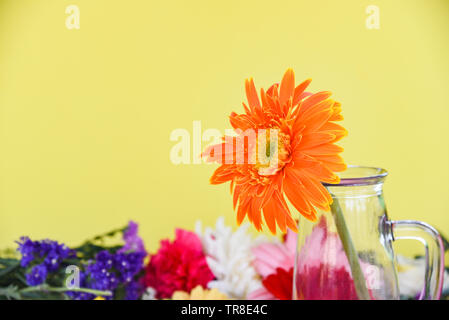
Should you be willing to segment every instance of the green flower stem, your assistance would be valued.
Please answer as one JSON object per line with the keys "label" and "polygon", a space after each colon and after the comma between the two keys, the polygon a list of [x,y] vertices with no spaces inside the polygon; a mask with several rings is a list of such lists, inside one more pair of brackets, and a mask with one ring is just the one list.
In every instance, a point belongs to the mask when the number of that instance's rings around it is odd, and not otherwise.
{"label": "green flower stem", "polygon": [[340,206],[338,201],[336,197],[333,197],[333,202],[331,205],[331,211],[333,215],[338,233],[342,243],[346,255],[348,259],[351,271],[352,277],[353,278],[357,295],[360,300],[370,300],[370,296],[368,290],[366,286],[366,282],[360,265],[357,253],[355,249],[348,229]]}
{"label": "green flower stem", "polygon": [[103,291],[85,288],[75,288],[55,287],[51,287],[47,285],[43,285],[39,286],[36,286],[25,288],[19,291],[22,293],[25,293],[38,291],[57,292],[65,292],[69,291],[76,292],[80,292],[89,293],[98,296],[112,296],[112,292],[110,291]]}

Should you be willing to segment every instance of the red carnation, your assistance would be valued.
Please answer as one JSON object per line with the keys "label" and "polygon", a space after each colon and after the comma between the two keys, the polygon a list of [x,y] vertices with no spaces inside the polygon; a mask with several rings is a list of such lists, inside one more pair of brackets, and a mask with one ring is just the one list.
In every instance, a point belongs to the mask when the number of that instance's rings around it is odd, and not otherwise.
{"label": "red carnation", "polygon": [[171,297],[174,291],[180,290],[189,292],[199,284],[205,289],[208,283],[215,278],[208,266],[202,249],[202,245],[200,239],[195,233],[180,229],[176,229],[176,235],[175,239],[172,243],[168,240],[161,240],[161,246],[158,252],[150,257],[150,260],[146,268],[146,272],[144,278],[144,283],[146,287],[153,287],[156,291],[156,298],[161,299]]}

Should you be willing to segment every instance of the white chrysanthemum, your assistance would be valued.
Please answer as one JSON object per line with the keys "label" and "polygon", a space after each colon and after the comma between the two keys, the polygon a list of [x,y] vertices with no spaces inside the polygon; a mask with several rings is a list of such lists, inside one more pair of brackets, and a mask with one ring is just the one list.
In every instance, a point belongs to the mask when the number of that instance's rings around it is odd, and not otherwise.
{"label": "white chrysanthemum", "polygon": [[[398,278],[399,282],[399,286],[401,295],[414,298],[418,296],[421,292],[424,286],[425,266],[425,259],[421,258],[413,259],[399,255],[398,254],[397,259],[399,266]],[[444,277],[443,290],[449,290],[449,273],[445,271]]]}
{"label": "white chrysanthemum", "polygon": [[145,292],[144,292],[142,296],[142,300],[156,300],[156,290],[154,288],[150,287],[148,287]]}
{"label": "white chrysanthemum", "polygon": [[248,293],[261,288],[261,282],[256,271],[252,265],[253,256],[250,249],[260,240],[253,240],[251,236],[247,233],[248,224],[241,225],[234,233],[230,226],[225,226],[223,216],[217,220],[215,229],[207,228],[202,232],[201,222],[197,222],[196,228],[196,232],[202,241],[203,249],[205,253],[208,265],[217,279],[208,283],[208,288],[216,288],[221,292],[234,299],[245,299]]}

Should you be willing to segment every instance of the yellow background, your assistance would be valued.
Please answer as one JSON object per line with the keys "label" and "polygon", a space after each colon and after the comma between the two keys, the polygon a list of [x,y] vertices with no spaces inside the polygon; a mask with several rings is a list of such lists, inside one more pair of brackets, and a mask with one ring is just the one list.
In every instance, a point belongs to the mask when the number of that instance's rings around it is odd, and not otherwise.
{"label": "yellow background", "polygon": [[[13,246],[13,241],[22,235],[54,238],[73,245],[90,236],[123,225],[130,219],[138,221],[147,246],[155,251],[161,238],[172,237],[174,227],[193,228],[195,220],[201,219],[205,225],[212,225],[220,214],[230,223],[235,221],[227,185],[210,187],[208,180],[215,166],[201,165],[172,165],[168,154],[175,143],[169,140],[170,132],[178,127],[192,131],[192,120],[201,120],[203,128],[228,129],[228,115],[233,111],[242,112],[241,103],[244,99],[244,79],[253,76],[258,87],[278,82],[286,68],[293,67],[298,81],[310,77],[314,79],[310,88],[314,91],[330,90],[343,105],[344,123],[350,134],[343,143],[347,163],[380,166],[391,172],[386,184],[386,199],[391,218],[424,220],[449,235],[449,97],[449,0],[247,1],[238,0],[220,1],[0,0],[0,187],[0,247]],[[80,7],[80,30],[67,30],[65,7],[71,3]],[[377,5],[380,9],[380,30],[368,30],[365,26],[367,5]]]}

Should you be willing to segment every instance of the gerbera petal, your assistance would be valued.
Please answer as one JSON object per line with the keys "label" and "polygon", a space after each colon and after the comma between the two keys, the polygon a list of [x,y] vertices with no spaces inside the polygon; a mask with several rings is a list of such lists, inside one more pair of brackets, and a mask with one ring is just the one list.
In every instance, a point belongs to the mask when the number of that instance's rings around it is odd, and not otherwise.
{"label": "gerbera petal", "polygon": [[333,113],[334,111],[332,107],[334,103],[334,101],[330,99],[327,99],[310,107],[305,111],[301,114],[301,118],[300,121],[305,122],[307,122],[309,118],[313,117],[316,114],[328,109],[332,110]]}
{"label": "gerbera petal", "polygon": [[289,252],[286,252],[283,245],[276,243],[265,243],[255,247],[251,250],[253,254],[258,259],[254,262],[256,268],[260,275],[264,277],[275,271],[278,266],[279,261],[283,261],[288,260],[289,256]]}
{"label": "gerbera petal", "polygon": [[321,132],[316,132],[312,133],[309,133],[302,136],[301,144],[301,148],[306,149],[318,146],[327,143],[332,142],[334,141],[336,137],[335,135],[331,133]]}
{"label": "gerbera petal", "polygon": [[330,121],[340,121],[344,120],[344,118],[341,114],[337,113],[333,113],[329,120]]}
{"label": "gerbera petal", "polygon": [[267,95],[274,97],[278,97],[278,83],[276,83],[272,85],[267,91]]}
{"label": "gerbera petal", "polygon": [[[298,229],[297,224],[293,218],[289,215],[287,215],[286,218],[286,223],[288,228],[294,232],[298,232]],[[288,230],[287,231],[288,233]]]}
{"label": "gerbera petal", "polygon": [[285,233],[286,231],[286,212],[280,200],[278,192],[274,192],[273,198],[273,202],[275,217],[276,222],[282,232]]}
{"label": "gerbera petal", "polygon": [[294,231],[297,232],[297,226],[295,222],[291,216],[291,214],[287,204],[283,196],[283,195],[278,192],[275,192],[274,195],[275,203],[278,207],[278,211],[276,211],[276,219],[280,228],[282,232],[286,233],[286,228],[287,226]]}
{"label": "gerbera petal", "polygon": [[264,218],[267,225],[269,229],[272,234],[276,234],[276,226],[275,215],[276,215],[275,211],[276,209],[273,204],[273,200],[269,200],[266,204],[263,209]]}
{"label": "gerbera petal", "polygon": [[260,231],[262,230],[262,226],[261,225],[262,221],[261,217],[262,211],[262,204],[263,198],[261,197],[254,197],[252,202],[250,210],[252,211],[252,215],[253,223],[257,230]]}
{"label": "gerbera petal", "polygon": [[312,79],[307,79],[295,88],[293,98],[293,105],[294,105],[298,104],[300,100],[303,93],[310,83],[311,83]]}
{"label": "gerbera petal", "polygon": [[316,220],[316,216],[314,210],[306,200],[305,194],[300,191],[302,188],[298,184],[299,181],[293,181],[291,177],[287,177],[284,182],[284,189],[287,197],[291,204],[295,207],[298,212],[309,220],[314,221]]}
{"label": "gerbera petal", "polygon": [[265,192],[263,196],[262,203],[262,209],[267,204],[269,200],[272,196],[274,192],[274,189],[273,184],[277,182],[273,181],[271,184],[265,187],[266,188]]}
{"label": "gerbera petal", "polygon": [[347,169],[347,165],[344,163],[340,163],[330,162],[322,161],[323,164],[330,170],[337,172],[341,172],[346,170]]}
{"label": "gerbera petal", "polygon": [[320,181],[328,183],[339,183],[340,179],[336,174],[331,171],[325,166],[320,163],[318,164],[312,168],[304,168],[304,173],[308,174],[310,176],[318,178]]}
{"label": "gerbera petal", "polygon": [[[322,129],[320,130],[327,131],[332,131],[338,132],[340,131],[348,133],[347,132],[347,130],[343,127],[340,125],[333,122],[328,122],[320,128]],[[335,132],[334,134],[336,134]]]}
{"label": "gerbera petal", "polygon": [[245,84],[246,93],[249,106],[252,109],[250,110],[254,110],[254,108],[260,108],[260,103],[255,86],[252,78],[248,79],[250,80],[246,79]]}
{"label": "gerbera petal", "polygon": [[300,150],[296,150],[293,154],[293,160],[288,167],[301,168],[313,167],[316,163],[317,161],[315,158],[309,157],[304,154],[301,153]]}
{"label": "gerbera petal", "polygon": [[249,293],[247,297],[248,300],[274,300],[277,298],[265,288],[263,287],[260,288]]}
{"label": "gerbera petal", "polygon": [[304,132],[312,132],[316,131],[322,127],[329,119],[332,115],[332,112],[331,107],[320,112],[315,114],[312,116],[307,120],[307,124],[304,130]]}
{"label": "gerbera petal", "polygon": [[301,214],[311,221],[316,221],[316,212],[314,206],[325,211],[329,211],[329,205],[332,201],[332,199],[327,191],[321,184],[319,181],[314,185],[302,175],[296,170],[292,170],[290,173],[292,182],[296,189],[296,192],[304,198],[310,208],[310,212],[305,211]]}
{"label": "gerbera petal", "polygon": [[235,175],[235,173],[233,169],[230,165],[223,165],[218,168],[217,168],[213,174],[210,179],[210,183],[213,184],[220,184],[229,181],[233,179]]}
{"label": "gerbera petal", "polygon": [[239,115],[235,113],[231,113],[230,118],[230,122],[234,129],[240,129],[244,131],[255,126],[254,122],[245,114]]}
{"label": "gerbera petal", "polygon": [[320,182],[309,178],[305,176],[301,176],[300,180],[303,186],[304,186],[302,190],[307,196],[307,197],[312,204],[318,208],[325,211],[329,211],[330,209],[329,204],[333,201],[328,191],[324,188]]}
{"label": "gerbera petal", "polygon": [[280,100],[280,104],[283,105],[293,96],[295,80],[294,78],[294,74],[293,70],[289,68],[285,73],[281,82],[280,89],[280,94],[279,98]]}
{"label": "gerbera petal", "polygon": [[324,132],[328,132],[334,134],[335,136],[335,140],[333,141],[334,143],[347,136],[348,134],[347,130],[346,130],[341,126],[335,123],[331,122],[326,122],[320,129],[320,131]]}
{"label": "gerbera petal", "polygon": [[344,162],[344,160],[338,155],[322,155],[320,156],[316,156],[317,161],[320,161],[332,171],[339,172],[346,170],[347,166]]}
{"label": "gerbera petal", "polygon": [[260,93],[260,95],[263,108],[264,107],[268,106],[268,103],[266,94],[263,88],[261,88]]}
{"label": "gerbera petal", "polygon": [[299,111],[298,116],[300,116],[311,107],[314,105],[319,103],[327,99],[331,96],[332,93],[328,91],[322,91],[324,92],[319,92],[312,95],[308,97],[301,102],[299,106]]}
{"label": "gerbera petal", "polygon": [[237,224],[240,225],[241,225],[242,222],[247,214],[249,208],[250,202],[250,197],[245,194],[244,191],[242,191],[242,195],[240,196],[238,205],[237,214]]}
{"label": "gerbera petal", "polygon": [[234,161],[234,156],[233,143],[222,143],[214,145],[213,145],[206,148],[204,152],[201,155],[202,158],[206,158],[206,162],[216,162],[222,164],[232,164]]}
{"label": "gerbera petal", "polygon": [[236,185],[233,191],[233,209],[235,210],[239,199],[242,187],[241,185]]}
{"label": "gerbera petal", "polygon": [[284,213],[282,211],[282,206],[278,203],[275,204],[276,209],[275,210],[275,214],[276,222],[279,227],[281,231],[281,232],[285,233],[287,229],[286,224],[286,217]]}
{"label": "gerbera petal", "polygon": [[342,157],[340,155],[336,154],[331,154],[333,155],[320,155],[315,157],[316,160],[320,161],[333,162],[340,163],[344,163],[344,161]]}
{"label": "gerbera petal", "polygon": [[[298,147],[302,139],[302,135],[301,132],[296,132],[294,135],[293,141],[292,142],[291,147],[293,151],[298,150]],[[306,126],[302,127],[305,128],[305,127]]]}
{"label": "gerbera petal", "polygon": [[338,145],[327,143],[328,144],[324,144],[317,147],[311,148],[306,150],[302,150],[302,152],[310,156],[327,155],[332,155],[337,154],[343,152],[344,149]]}

